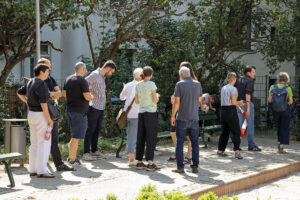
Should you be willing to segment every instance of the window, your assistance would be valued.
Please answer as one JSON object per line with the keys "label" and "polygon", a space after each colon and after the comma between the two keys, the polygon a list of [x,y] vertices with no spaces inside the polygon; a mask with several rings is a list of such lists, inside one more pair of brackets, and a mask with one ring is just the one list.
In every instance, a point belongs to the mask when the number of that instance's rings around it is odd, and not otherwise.
{"label": "window", "polygon": [[[40,49],[40,53],[42,58],[46,58],[50,60],[51,60],[51,51],[50,51],[51,49],[49,45],[41,44]],[[34,73],[33,69],[37,62],[35,53],[30,59],[30,76],[33,77],[34,77]]]}

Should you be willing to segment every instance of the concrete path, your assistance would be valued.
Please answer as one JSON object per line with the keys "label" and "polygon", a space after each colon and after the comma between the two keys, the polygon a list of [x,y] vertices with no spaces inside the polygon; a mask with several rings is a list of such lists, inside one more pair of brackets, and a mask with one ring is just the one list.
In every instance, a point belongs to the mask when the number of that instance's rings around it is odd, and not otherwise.
{"label": "concrete path", "polygon": [[121,158],[115,158],[113,154],[108,154],[106,160],[101,160],[90,162],[84,162],[85,167],[77,167],[77,171],[73,172],[54,172],[57,178],[51,179],[30,178],[27,171],[27,166],[24,168],[14,167],[13,171],[16,184],[15,188],[11,189],[6,186],[9,184],[7,174],[4,174],[3,166],[0,166],[0,199],[26,199],[30,198],[39,199],[69,199],[73,198],[86,199],[104,198],[108,193],[113,193],[121,199],[132,200],[143,185],[150,183],[158,186],[158,190],[177,191],[188,192],[242,177],[265,169],[270,169],[285,165],[291,162],[300,160],[300,144],[292,143],[287,148],[288,154],[281,155],[277,153],[277,147],[275,137],[256,137],[256,144],[263,148],[263,152],[251,152],[247,151],[247,140],[243,139],[241,148],[245,151],[241,152],[244,157],[243,161],[234,159],[232,150],[228,150],[233,146],[230,142],[227,149],[229,156],[222,159],[216,155],[217,137],[213,137],[208,149],[200,148],[200,166],[198,174],[192,174],[189,166],[185,166],[186,174],[177,174],[170,171],[176,167],[176,163],[171,163],[166,161],[170,155],[175,151],[171,144],[167,145],[159,146],[155,156],[155,163],[163,169],[156,172],[150,172],[143,170],[137,170],[133,167],[128,167],[126,155]]}
{"label": "concrete path", "polygon": [[246,200],[255,199],[259,198],[259,200],[300,200],[300,172],[297,172],[287,177],[268,183],[260,185],[254,188],[249,189],[235,194],[235,195],[239,196],[239,200]]}

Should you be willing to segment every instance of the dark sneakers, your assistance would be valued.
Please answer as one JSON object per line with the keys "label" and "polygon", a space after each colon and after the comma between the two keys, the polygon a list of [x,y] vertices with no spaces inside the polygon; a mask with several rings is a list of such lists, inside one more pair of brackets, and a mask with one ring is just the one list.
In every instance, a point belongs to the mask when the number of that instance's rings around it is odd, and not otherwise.
{"label": "dark sneakers", "polygon": [[223,152],[219,152],[218,150],[217,154],[218,156],[225,157],[228,155]]}
{"label": "dark sneakers", "polygon": [[248,151],[261,151],[261,149],[255,145],[254,147],[248,147]]}
{"label": "dark sneakers", "polygon": [[72,167],[70,167],[64,164],[61,165],[57,167],[56,166],[57,171],[74,171],[76,170]]}
{"label": "dark sneakers", "polygon": [[238,159],[243,159],[243,158],[239,152],[237,153],[235,153],[235,158]]}
{"label": "dark sneakers", "polygon": [[137,169],[142,170],[140,169],[145,169],[146,167],[146,166],[142,161],[141,163],[137,163],[136,168]]}
{"label": "dark sneakers", "polygon": [[154,164],[150,165],[148,164],[146,168],[147,171],[155,171],[160,169],[153,163]]}

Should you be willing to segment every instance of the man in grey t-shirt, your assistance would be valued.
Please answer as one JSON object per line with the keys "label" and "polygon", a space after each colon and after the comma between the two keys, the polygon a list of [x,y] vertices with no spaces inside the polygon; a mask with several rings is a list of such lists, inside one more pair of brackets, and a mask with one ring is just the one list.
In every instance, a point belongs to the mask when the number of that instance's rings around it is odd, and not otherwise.
{"label": "man in grey t-shirt", "polygon": [[[174,127],[176,123],[176,130],[177,142],[176,149],[177,169],[171,171],[178,173],[184,173],[183,154],[183,148],[184,138],[188,132],[192,143],[192,163],[191,167],[193,173],[198,173],[199,155],[199,144],[198,140],[199,134],[199,119],[198,112],[200,104],[202,92],[201,84],[191,78],[190,70],[186,67],[180,67],[179,73],[181,80],[176,84],[174,98],[175,96],[175,101],[173,107],[171,119],[171,123]],[[175,114],[178,112],[177,117],[175,121]]]}

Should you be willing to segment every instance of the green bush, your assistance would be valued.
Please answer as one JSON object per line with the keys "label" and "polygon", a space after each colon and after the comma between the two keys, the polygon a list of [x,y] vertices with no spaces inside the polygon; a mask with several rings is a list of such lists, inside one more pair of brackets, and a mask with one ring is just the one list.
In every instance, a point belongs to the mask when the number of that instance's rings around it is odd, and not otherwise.
{"label": "green bush", "polygon": [[159,194],[155,185],[151,185],[150,182],[148,185],[144,185],[140,190],[140,192],[136,198],[136,200],[163,200],[164,198]]}
{"label": "green bush", "polygon": [[164,196],[165,200],[190,200],[190,197],[181,193],[182,192],[174,192],[166,193],[165,191]]}
{"label": "green bush", "polygon": [[115,195],[111,193],[106,195],[106,200],[118,200],[118,197]]}
{"label": "green bush", "polygon": [[[226,196],[219,197],[212,192],[208,192],[210,193],[206,193],[202,195],[197,199],[200,200],[231,200],[231,198],[229,198],[229,197],[225,195]],[[238,197],[234,196],[233,195],[232,200],[238,200]]]}

